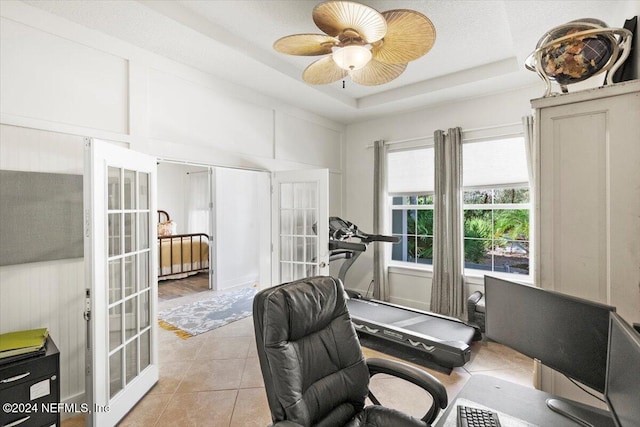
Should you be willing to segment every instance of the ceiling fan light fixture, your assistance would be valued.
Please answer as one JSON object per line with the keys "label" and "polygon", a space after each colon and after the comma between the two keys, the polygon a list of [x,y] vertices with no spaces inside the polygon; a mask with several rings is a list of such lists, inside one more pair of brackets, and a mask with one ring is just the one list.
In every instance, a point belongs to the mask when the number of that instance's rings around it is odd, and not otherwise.
{"label": "ceiling fan light fixture", "polygon": [[361,69],[367,65],[372,58],[372,54],[370,49],[361,45],[349,45],[347,46],[335,48],[332,55],[334,62],[341,68],[348,71],[353,71]]}
{"label": "ceiling fan light fixture", "polygon": [[417,11],[406,9],[389,10],[381,13],[370,7],[351,0],[328,0],[317,5],[312,12],[313,21],[324,34],[295,34],[281,38],[274,43],[274,49],[281,53],[302,56],[326,56],[311,63],[302,73],[302,77],[305,82],[316,85],[332,83],[349,76],[353,82],[367,86],[379,85],[389,82],[402,74],[410,61],[414,61],[428,52],[435,42],[435,27],[428,17]]}

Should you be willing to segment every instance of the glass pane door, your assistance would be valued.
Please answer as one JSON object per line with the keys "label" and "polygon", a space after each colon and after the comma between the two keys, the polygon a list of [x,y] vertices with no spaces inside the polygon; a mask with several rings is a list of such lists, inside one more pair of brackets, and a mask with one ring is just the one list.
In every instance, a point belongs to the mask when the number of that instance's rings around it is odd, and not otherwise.
{"label": "glass pane door", "polygon": [[107,196],[108,238],[108,259],[109,271],[108,280],[109,298],[108,305],[109,319],[108,323],[109,347],[108,367],[109,375],[109,396],[113,397],[136,378],[150,363],[150,302],[149,261],[150,257],[149,230],[150,213],[149,174],[123,168],[108,166]]}
{"label": "glass pane door", "polygon": [[315,231],[318,201],[316,183],[293,182],[280,183],[280,210],[281,214],[280,239],[280,261],[279,265],[281,281],[286,282],[306,277],[312,277],[318,274],[317,243],[318,237]]}
{"label": "glass pane door", "polygon": [[97,408],[87,419],[89,425],[116,425],[158,380],[158,373],[156,317],[157,291],[156,277],[157,259],[155,217],[156,158],[115,146],[107,142],[87,139],[85,145],[85,261],[90,311],[85,314],[88,321],[87,358],[87,399],[92,408]]}
{"label": "glass pane door", "polygon": [[274,175],[274,205],[277,209],[273,216],[276,223],[274,229],[277,233],[274,237],[274,283],[283,283],[307,277],[328,274],[328,170],[309,170],[307,171],[279,172]]}

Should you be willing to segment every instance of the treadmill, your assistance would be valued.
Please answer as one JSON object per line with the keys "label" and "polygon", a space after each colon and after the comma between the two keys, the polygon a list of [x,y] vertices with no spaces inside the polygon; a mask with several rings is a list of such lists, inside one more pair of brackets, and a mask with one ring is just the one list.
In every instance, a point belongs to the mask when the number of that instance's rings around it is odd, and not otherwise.
{"label": "treadmill", "polygon": [[[356,292],[346,289],[349,298],[347,304],[354,326],[359,333],[370,335],[423,352],[431,361],[448,368],[462,366],[468,362],[471,354],[470,345],[474,338],[481,336],[475,328],[458,319],[377,300],[364,298]],[[376,241],[395,243],[400,241],[400,237],[368,234],[359,230],[355,224],[337,217],[329,217],[330,236],[329,245],[331,261],[343,259],[338,278],[344,283],[347,271],[366,249],[369,243]],[[351,239],[360,240],[356,242]]]}

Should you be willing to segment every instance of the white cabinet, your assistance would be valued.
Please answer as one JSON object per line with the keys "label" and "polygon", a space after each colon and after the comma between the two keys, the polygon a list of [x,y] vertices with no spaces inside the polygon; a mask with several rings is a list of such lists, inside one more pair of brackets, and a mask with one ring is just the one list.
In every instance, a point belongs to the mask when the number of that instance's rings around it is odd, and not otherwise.
{"label": "white cabinet", "polygon": [[[536,199],[537,225],[535,229],[536,282],[539,286],[615,306],[618,312],[629,322],[640,322],[640,81],[636,80],[605,87],[532,100],[536,113],[537,194]],[[548,373],[542,377],[542,389],[561,395],[558,379]]]}

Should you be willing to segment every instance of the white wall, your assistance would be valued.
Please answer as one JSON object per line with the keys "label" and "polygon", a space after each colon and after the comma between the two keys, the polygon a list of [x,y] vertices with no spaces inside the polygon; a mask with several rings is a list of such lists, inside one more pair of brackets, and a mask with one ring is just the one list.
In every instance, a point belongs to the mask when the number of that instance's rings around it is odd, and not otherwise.
{"label": "white wall", "polygon": [[216,193],[215,198],[216,221],[217,225],[214,237],[217,253],[216,289],[226,289],[238,286],[260,284],[260,264],[261,256],[264,252],[265,243],[263,230],[270,230],[270,192],[263,189],[270,187],[270,180],[268,175],[264,173],[225,168],[215,168]]}
{"label": "white wall", "polygon": [[[332,186],[339,188],[342,184],[343,126],[191,68],[16,1],[3,1],[1,5],[0,40],[0,121],[3,125],[0,139],[1,167],[8,169],[83,173],[82,135],[126,143],[134,150],[145,152],[160,158],[205,164],[252,168],[270,171],[308,168],[331,167],[333,177]],[[23,328],[48,326],[61,351],[62,359],[62,399],[81,401],[84,390],[83,351],[85,341],[82,311],[84,281],[83,260],[63,260],[53,262],[0,268],[0,332]]]}
{"label": "white wall", "polygon": [[[530,99],[540,97],[544,89],[542,84],[510,92],[449,103],[414,112],[347,126],[346,138],[345,171],[344,218],[356,224],[364,231],[372,232],[373,223],[373,150],[370,148],[375,140],[395,141],[427,136],[432,137],[435,130],[460,126],[464,129],[474,129],[518,123],[524,115],[532,114]],[[391,269],[389,278],[392,302],[429,310],[430,302],[431,273],[423,270],[396,268]],[[354,264],[347,275],[346,286],[365,292],[373,276],[373,250],[368,250]],[[471,285],[469,291],[475,290],[479,286]]]}
{"label": "white wall", "polygon": [[212,197],[216,217],[214,230],[204,229],[188,230],[187,224],[189,213],[189,173],[207,173],[208,169],[201,166],[178,163],[161,162],[158,166],[158,207],[168,212],[177,225],[177,233],[204,232],[213,236],[214,246],[214,288],[218,290],[258,283],[262,287],[269,286],[270,265],[264,265],[264,259],[270,260],[270,227],[271,223],[270,210],[270,174],[265,172],[219,167],[213,168],[214,186]]}
{"label": "white wall", "polygon": [[[159,162],[158,167],[157,180],[158,192],[157,203],[158,209],[166,211],[170,216],[171,220],[175,221],[176,225],[176,230],[178,234],[188,233],[189,180],[189,173],[206,173],[207,168],[191,165],[163,162]],[[198,231],[208,233],[208,229]]]}

